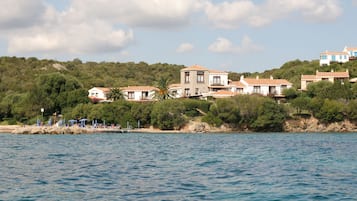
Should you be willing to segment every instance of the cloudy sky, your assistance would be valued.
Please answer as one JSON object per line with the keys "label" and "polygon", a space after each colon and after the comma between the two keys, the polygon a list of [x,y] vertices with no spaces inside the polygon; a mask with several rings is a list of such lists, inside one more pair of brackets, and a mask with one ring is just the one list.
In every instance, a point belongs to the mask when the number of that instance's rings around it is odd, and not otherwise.
{"label": "cloudy sky", "polygon": [[196,64],[202,65],[212,69],[241,72],[263,71],[268,69],[280,67],[284,62],[295,59],[306,60],[318,59],[320,52],[327,50],[341,51],[345,45],[357,47],[357,28],[356,24],[357,14],[357,0],[196,0],[0,0],[0,55],[46,58],[66,61],[78,58],[84,61],[114,61],[125,62],[132,61],[137,62],[182,64],[188,66]]}

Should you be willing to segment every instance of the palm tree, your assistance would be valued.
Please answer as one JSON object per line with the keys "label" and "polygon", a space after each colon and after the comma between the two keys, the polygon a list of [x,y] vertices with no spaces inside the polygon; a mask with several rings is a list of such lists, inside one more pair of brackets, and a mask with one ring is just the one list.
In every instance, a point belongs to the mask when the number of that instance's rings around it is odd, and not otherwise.
{"label": "palm tree", "polygon": [[120,88],[112,88],[108,94],[107,93],[107,98],[110,100],[115,101],[119,100],[124,99],[124,95]]}
{"label": "palm tree", "polygon": [[161,77],[157,82],[156,86],[159,90],[156,92],[155,97],[159,100],[163,100],[172,98],[169,91],[169,78],[165,77]]}

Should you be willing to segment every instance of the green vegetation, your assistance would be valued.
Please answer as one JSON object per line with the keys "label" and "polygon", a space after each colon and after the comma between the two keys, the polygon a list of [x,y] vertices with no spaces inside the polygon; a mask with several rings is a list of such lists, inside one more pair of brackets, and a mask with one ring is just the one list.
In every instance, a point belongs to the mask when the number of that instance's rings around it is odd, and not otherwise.
{"label": "green vegetation", "polygon": [[[62,114],[65,119],[74,119],[85,118],[108,124],[119,124],[125,127],[129,124],[135,128],[139,121],[141,127],[153,126],[164,130],[171,129],[181,129],[190,119],[200,119],[204,122],[217,127],[225,125],[237,130],[268,131],[282,131],[284,122],[289,118],[306,115],[315,117],[322,123],[331,123],[348,119],[352,122],[357,123],[357,84],[335,82],[331,83],[323,81],[308,85],[307,91],[299,91],[301,74],[313,74],[317,71],[344,71],[348,69],[351,77],[357,77],[357,61],[320,67],[317,61],[292,61],[285,64],[280,69],[274,69],[260,73],[229,73],[229,78],[237,81],[242,74],[246,77],[257,75],[268,78],[271,74],[275,78],[287,79],[294,84],[294,88],[285,90],[286,100],[283,104],[279,104],[269,97],[242,95],[230,98],[207,101],[190,99],[171,99],[167,89],[170,84],[179,82],[180,70],[184,66],[165,64],[128,63],[102,62],[83,62],[78,59],[66,62],[62,62],[51,60],[41,60],[33,58],[0,57],[0,123],[5,124],[15,124],[20,123],[33,124],[38,119],[42,119],[41,108],[44,108],[44,121],[55,114]],[[156,86],[159,90],[158,97],[160,101],[139,103],[124,101],[120,87],[130,85],[147,85]],[[114,87],[109,94],[110,99],[115,101],[111,103],[94,104],[89,102],[87,90],[93,86],[106,87]]]}

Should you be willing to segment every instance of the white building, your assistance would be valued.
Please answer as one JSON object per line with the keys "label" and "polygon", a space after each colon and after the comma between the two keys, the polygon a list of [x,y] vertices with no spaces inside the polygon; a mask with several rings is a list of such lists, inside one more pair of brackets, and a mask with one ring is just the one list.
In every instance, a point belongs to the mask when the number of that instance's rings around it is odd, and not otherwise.
{"label": "white building", "polygon": [[125,99],[129,101],[153,101],[155,98],[155,94],[159,89],[155,87],[151,86],[130,86],[126,87],[122,87],[121,89],[124,94]]}
{"label": "white building", "polygon": [[357,47],[348,47],[346,46],[343,51],[348,53],[350,58],[356,59],[357,57]]}
{"label": "white building", "polygon": [[110,92],[111,88],[99,87],[94,87],[90,89],[89,88],[88,93],[89,93],[88,96],[91,100],[93,102],[103,102],[107,101],[107,94]]}
{"label": "white building", "polygon": [[345,52],[336,52],[326,51],[320,54],[320,66],[325,65],[329,65],[333,62],[340,63],[345,63],[349,61],[349,53]]}
{"label": "white building", "polygon": [[[159,90],[155,87],[149,86],[130,86],[126,87],[123,87],[119,88],[123,93],[125,99],[129,101],[151,101],[155,100],[155,93]],[[95,103],[100,102],[110,102],[112,101],[107,99],[107,96],[112,88],[96,87],[94,87],[88,90],[88,96],[91,100],[91,101]]]}
{"label": "white building", "polygon": [[242,75],[239,82],[242,83],[237,87],[235,88],[241,91],[240,93],[243,94],[259,94],[265,96],[279,97],[283,95],[284,90],[292,87],[292,83],[284,79],[274,79],[272,76],[268,79],[261,79],[257,76],[256,78],[245,78]]}

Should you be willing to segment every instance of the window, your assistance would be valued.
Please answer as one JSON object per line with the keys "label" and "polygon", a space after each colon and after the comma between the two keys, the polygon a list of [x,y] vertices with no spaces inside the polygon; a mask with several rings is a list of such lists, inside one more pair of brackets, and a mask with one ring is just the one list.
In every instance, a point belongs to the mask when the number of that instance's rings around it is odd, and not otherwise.
{"label": "window", "polygon": [[254,86],[253,89],[253,93],[260,93],[261,91],[260,90],[260,86]]}
{"label": "window", "polygon": [[189,91],[191,90],[189,88],[185,88],[184,92],[185,90],[184,95],[186,96],[190,96]]}
{"label": "window", "polygon": [[243,93],[243,88],[236,88],[236,92],[241,93]]}
{"label": "window", "polygon": [[189,83],[190,81],[190,73],[189,72],[185,72],[185,83]]}
{"label": "window", "polygon": [[321,59],[324,60],[328,59],[327,58],[327,56],[325,55],[321,55]]}
{"label": "window", "polygon": [[128,92],[128,99],[134,99],[135,97],[134,92]]}
{"label": "window", "polygon": [[281,85],[281,88],[282,90],[287,88],[287,85]]}
{"label": "window", "polygon": [[219,76],[213,76],[213,84],[216,85],[220,85],[221,83],[221,77]]}
{"label": "window", "polygon": [[197,71],[197,83],[204,83],[204,72],[202,71]]}
{"label": "window", "polygon": [[149,94],[148,91],[143,91],[142,94],[142,99],[148,99]]}

